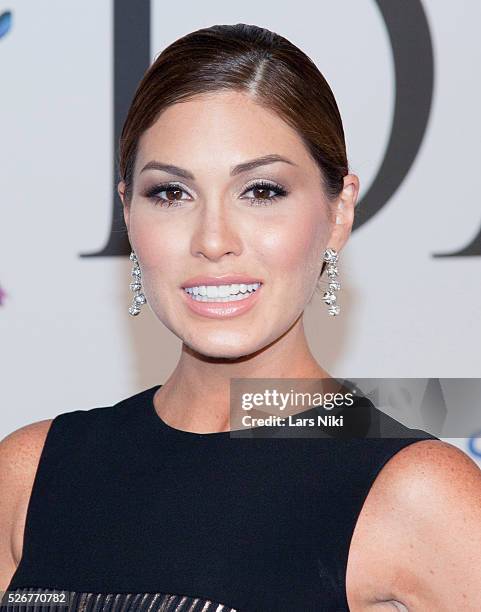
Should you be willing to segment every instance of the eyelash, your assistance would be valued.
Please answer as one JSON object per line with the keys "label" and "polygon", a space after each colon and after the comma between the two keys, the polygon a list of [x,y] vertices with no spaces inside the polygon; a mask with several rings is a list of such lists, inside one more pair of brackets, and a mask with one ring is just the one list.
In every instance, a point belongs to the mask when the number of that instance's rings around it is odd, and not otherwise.
{"label": "eyelash", "polygon": [[[256,197],[246,198],[251,201],[251,206],[270,206],[280,197],[284,197],[289,194],[282,186],[277,183],[261,180],[259,180],[252,184],[251,184],[243,194],[256,188],[267,189],[275,192],[277,194],[268,198],[254,198]],[[156,185],[145,193],[145,197],[150,198],[153,202],[154,205],[167,204],[167,208],[176,207],[180,204],[174,204],[170,201],[157,195],[159,192],[166,191],[173,189],[184,191],[182,187],[175,183],[169,182]],[[176,200],[180,203],[183,200]]]}

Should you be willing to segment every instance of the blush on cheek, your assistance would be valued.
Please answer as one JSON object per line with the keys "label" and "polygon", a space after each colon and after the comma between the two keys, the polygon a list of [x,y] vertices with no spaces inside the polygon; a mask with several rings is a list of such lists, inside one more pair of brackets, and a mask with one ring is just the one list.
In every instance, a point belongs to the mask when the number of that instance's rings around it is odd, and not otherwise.
{"label": "blush on cheek", "polygon": [[148,218],[142,218],[140,213],[134,224],[132,224],[130,233],[132,242],[135,247],[142,269],[145,273],[154,274],[162,278],[167,279],[173,274],[174,270],[179,268],[179,264],[186,255],[181,249],[182,240],[180,240],[178,234],[170,228],[170,231],[165,224],[160,226]]}
{"label": "blush on cheek", "polygon": [[321,260],[322,256],[319,250],[323,242],[323,234],[327,233],[325,226],[319,224],[318,218],[316,223],[311,219],[300,219],[281,230],[278,226],[275,230],[263,232],[262,244],[259,250],[263,265],[266,269],[270,270],[273,276],[280,276],[293,287],[304,292],[310,286],[321,267]]}

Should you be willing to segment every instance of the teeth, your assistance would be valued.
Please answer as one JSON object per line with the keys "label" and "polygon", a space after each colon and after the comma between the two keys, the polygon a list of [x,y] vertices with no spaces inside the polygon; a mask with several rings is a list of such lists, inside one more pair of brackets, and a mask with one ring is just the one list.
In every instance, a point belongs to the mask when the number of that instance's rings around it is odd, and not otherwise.
{"label": "teeth", "polygon": [[212,285],[204,285],[186,288],[183,290],[187,293],[194,299],[198,301],[234,301],[247,298],[250,294],[254,292],[260,287],[261,283],[257,282],[258,283],[246,284]]}

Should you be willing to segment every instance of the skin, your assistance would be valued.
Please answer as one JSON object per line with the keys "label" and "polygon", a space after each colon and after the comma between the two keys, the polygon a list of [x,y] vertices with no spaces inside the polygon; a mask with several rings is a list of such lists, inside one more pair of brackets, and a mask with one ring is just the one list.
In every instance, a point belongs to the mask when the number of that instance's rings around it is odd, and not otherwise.
{"label": "skin", "polygon": [[[343,190],[336,202],[328,202],[322,187],[319,170],[296,133],[274,114],[257,105],[244,94],[223,92],[171,106],[141,138],[135,166],[132,201],[125,200],[123,182],[118,187],[130,240],[141,264],[143,288],[153,313],[182,341],[182,353],[173,373],[155,395],[154,402],[158,415],[173,428],[203,433],[229,430],[229,384],[232,377],[330,378],[310,352],[303,326],[303,310],[313,295],[321,266],[322,253],[328,245],[340,252],[350,235],[359,187],[357,176],[346,175]],[[346,583],[350,611],[359,612],[394,610],[421,612],[479,611],[481,607],[481,573],[477,559],[481,545],[481,471],[467,455],[447,442],[426,440],[417,442],[398,452],[385,464],[371,487],[357,521],[349,552]],[[0,587],[5,589],[21,557],[25,513],[40,452],[51,421],[45,420],[17,430],[0,442],[0,525]],[[222,320],[199,317],[184,306],[179,288],[183,281],[197,274],[220,274],[237,271],[264,279],[263,293],[253,309],[237,317]],[[253,179],[274,180],[290,193],[269,206],[251,207],[244,192]],[[180,206],[169,208],[156,207],[144,194],[154,183],[175,180],[183,184]],[[229,174],[231,166],[272,153],[288,157],[294,164],[275,162],[235,176]],[[159,170],[140,171],[151,160],[174,164],[191,172],[195,179],[183,179]]]}
{"label": "skin", "polygon": [[[329,204],[323,189],[320,171],[296,132],[274,114],[251,101],[245,94],[223,92],[200,97],[168,108],[151,128],[141,136],[135,165],[133,194],[130,203],[125,200],[123,183],[119,183],[119,194],[124,204],[124,216],[131,244],[140,262],[144,292],[154,313],[183,343],[181,357],[174,371],[155,396],[156,408],[163,419],[174,427],[190,431],[208,432],[229,430],[229,386],[231,377],[328,377],[310,352],[303,325],[303,311],[314,291],[321,267],[323,252],[327,246],[341,250],[351,231],[359,181],[354,174],[344,178],[344,189],[336,204]],[[197,274],[218,275],[229,272],[244,273],[264,280],[263,294],[256,307],[243,315],[226,320],[211,319],[193,314],[181,302],[179,288],[183,281]],[[280,183],[290,194],[270,205],[259,207],[250,206],[245,192],[256,178]],[[156,207],[144,194],[159,181],[180,180],[186,193],[181,194],[181,205],[170,209]],[[269,154],[278,154],[291,160],[292,164],[277,162],[231,177],[230,169],[237,164]],[[176,165],[192,173],[196,180],[185,180],[160,170],[141,170],[153,160]]]}

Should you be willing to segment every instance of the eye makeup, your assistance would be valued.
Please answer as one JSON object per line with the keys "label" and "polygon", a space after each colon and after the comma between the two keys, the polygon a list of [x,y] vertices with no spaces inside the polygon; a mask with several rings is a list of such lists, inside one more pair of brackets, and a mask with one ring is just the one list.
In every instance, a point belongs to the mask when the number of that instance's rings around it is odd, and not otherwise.
{"label": "eye makeup", "polygon": [[[247,199],[251,206],[268,206],[273,204],[280,198],[287,196],[289,192],[281,185],[273,181],[269,181],[264,179],[257,179],[247,185],[242,194],[241,199]],[[173,181],[166,182],[162,182],[151,187],[144,192],[143,196],[151,200],[154,205],[159,205],[167,208],[178,207],[182,201],[186,201],[186,199],[176,197],[172,199],[167,197],[163,197],[159,195],[163,192],[168,192],[180,194],[188,192],[180,183]],[[245,194],[252,191],[263,194],[271,192],[275,194],[267,197],[257,195],[245,198]]]}
{"label": "eye makeup", "polygon": [[243,195],[248,192],[258,190],[256,191],[266,192],[273,191],[276,195],[266,198],[261,198],[253,196],[249,198],[252,206],[267,206],[273,204],[279,198],[288,196],[288,191],[278,183],[261,179],[262,180],[256,180],[250,185],[246,189],[243,193]]}
{"label": "eye makeup", "polygon": [[186,193],[185,189],[179,184],[175,182],[163,182],[153,186],[145,191],[143,195],[150,200],[151,200],[154,205],[167,205],[167,207],[174,207],[180,205],[175,202],[182,202],[180,198],[169,199],[158,195],[163,192]]}

